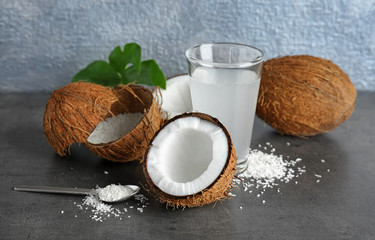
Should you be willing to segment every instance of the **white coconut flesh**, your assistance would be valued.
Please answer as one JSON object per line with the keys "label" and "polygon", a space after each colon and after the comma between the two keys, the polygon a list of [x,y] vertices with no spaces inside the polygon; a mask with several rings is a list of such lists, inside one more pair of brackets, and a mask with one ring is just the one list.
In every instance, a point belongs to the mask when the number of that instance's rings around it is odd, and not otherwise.
{"label": "white coconut flesh", "polygon": [[192,111],[193,110],[190,90],[189,77],[186,73],[183,75],[179,75],[168,79],[167,84],[166,90],[161,90],[162,99],[161,104],[161,110],[167,114],[169,118],[171,118],[179,114]]}
{"label": "white coconut flesh", "polygon": [[115,141],[124,136],[132,130],[139,123],[142,118],[144,114],[142,113],[126,113],[122,114],[110,117],[99,123],[91,133],[87,139],[88,142],[92,144],[98,144],[109,143]]}
{"label": "white coconut flesh", "polygon": [[164,127],[154,139],[147,155],[147,171],[152,181],[159,189],[165,193],[176,196],[185,196],[195,194],[205,189],[213,183],[220,175],[226,163],[228,156],[228,140],[223,130],[215,124],[197,117],[186,117],[177,119],[164,126]]}

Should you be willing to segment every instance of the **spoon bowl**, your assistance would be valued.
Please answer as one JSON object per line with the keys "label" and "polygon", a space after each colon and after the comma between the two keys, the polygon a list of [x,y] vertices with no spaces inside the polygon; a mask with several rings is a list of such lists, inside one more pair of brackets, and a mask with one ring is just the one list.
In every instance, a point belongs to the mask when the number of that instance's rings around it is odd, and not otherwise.
{"label": "spoon bowl", "polygon": [[119,188],[124,188],[126,194],[122,194],[115,198],[109,198],[105,196],[102,196],[101,191],[105,190],[108,187],[113,185],[108,185],[107,187],[100,189],[99,188],[96,192],[96,194],[101,201],[109,203],[116,203],[124,201],[132,197],[138,193],[140,189],[138,186],[134,185],[116,186],[118,189],[119,191]]}

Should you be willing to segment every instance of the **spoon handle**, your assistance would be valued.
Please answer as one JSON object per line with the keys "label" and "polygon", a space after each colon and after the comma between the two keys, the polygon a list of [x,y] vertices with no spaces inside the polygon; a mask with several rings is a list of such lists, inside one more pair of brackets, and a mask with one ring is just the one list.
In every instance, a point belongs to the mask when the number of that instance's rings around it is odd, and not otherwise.
{"label": "spoon handle", "polygon": [[17,186],[13,188],[13,190],[18,191],[36,192],[51,193],[74,194],[81,195],[96,194],[95,190],[82,188],[78,188],[58,187],[38,186]]}

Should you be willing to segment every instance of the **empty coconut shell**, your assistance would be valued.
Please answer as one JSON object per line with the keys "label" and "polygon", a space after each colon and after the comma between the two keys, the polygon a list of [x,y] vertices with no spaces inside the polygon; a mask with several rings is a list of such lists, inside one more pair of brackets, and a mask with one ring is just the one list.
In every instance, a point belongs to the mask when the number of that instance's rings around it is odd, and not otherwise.
{"label": "empty coconut shell", "polygon": [[263,69],[258,99],[258,103],[256,112],[258,116],[282,134],[302,136],[310,136],[333,130],[349,118],[355,108],[356,91],[347,74],[331,61],[321,58],[305,55],[299,55],[276,58],[266,61]]}

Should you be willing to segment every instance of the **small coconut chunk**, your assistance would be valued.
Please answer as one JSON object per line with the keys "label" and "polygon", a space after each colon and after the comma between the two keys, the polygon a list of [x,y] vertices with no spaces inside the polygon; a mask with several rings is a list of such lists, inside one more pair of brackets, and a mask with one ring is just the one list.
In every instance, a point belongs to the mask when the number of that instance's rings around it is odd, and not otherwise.
{"label": "small coconut chunk", "polygon": [[193,110],[192,103],[191,95],[190,91],[189,76],[188,74],[183,74],[172,77],[167,80],[167,86],[166,90],[160,90],[162,98],[158,103],[161,104],[161,110],[166,113],[168,118],[171,118],[177,115],[185,112],[189,112]]}
{"label": "small coconut chunk", "polygon": [[151,179],[156,186],[165,193],[176,196],[185,196],[195,194],[205,189],[213,183],[220,175],[226,163],[228,155],[228,142],[227,137],[222,129],[218,126],[210,122],[197,117],[179,118],[165,126],[163,130],[156,136],[148,153],[147,162],[147,170]]}
{"label": "small coconut chunk", "polygon": [[92,132],[87,139],[88,142],[92,144],[99,144],[112,142],[120,138],[130,132],[140,121],[143,116],[143,113],[126,113],[111,117],[110,117],[99,123]]}

